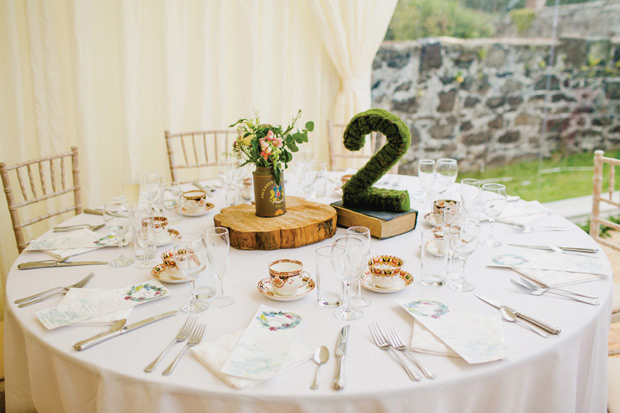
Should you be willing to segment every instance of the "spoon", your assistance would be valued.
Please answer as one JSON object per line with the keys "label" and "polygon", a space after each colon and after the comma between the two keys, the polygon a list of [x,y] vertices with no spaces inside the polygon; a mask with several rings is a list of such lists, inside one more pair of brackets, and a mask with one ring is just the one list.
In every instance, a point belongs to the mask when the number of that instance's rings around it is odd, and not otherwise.
{"label": "spoon", "polygon": [[516,323],[530,330],[543,337],[547,338],[549,335],[539,330],[518,319],[514,312],[510,310],[505,307],[500,307],[500,312],[503,319],[507,321],[512,323]]}
{"label": "spoon", "polygon": [[319,372],[320,366],[328,361],[329,357],[329,351],[327,347],[323,346],[317,348],[314,354],[313,361],[318,365],[316,370],[313,384],[310,387],[310,389],[314,390],[318,389],[319,385]]}

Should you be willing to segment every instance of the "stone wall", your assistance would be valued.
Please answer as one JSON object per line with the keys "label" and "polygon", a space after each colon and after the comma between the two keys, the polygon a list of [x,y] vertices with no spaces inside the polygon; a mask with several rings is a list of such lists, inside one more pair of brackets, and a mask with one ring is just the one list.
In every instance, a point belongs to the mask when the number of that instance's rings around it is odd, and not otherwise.
{"label": "stone wall", "polygon": [[[408,125],[412,133],[412,145],[400,165],[400,173],[415,174],[416,160],[425,157],[435,158],[452,157],[459,160],[460,170],[478,170],[486,167],[499,166],[518,160],[535,159],[541,151],[545,155],[558,150],[571,153],[620,147],[620,44],[607,39],[564,38],[557,42],[541,39],[483,39],[467,40],[442,38],[430,41],[385,42],[373,61],[372,80],[373,106],[387,109],[401,117]],[[546,65],[553,49],[554,65]],[[548,123],[543,125],[545,107],[548,111]]]}

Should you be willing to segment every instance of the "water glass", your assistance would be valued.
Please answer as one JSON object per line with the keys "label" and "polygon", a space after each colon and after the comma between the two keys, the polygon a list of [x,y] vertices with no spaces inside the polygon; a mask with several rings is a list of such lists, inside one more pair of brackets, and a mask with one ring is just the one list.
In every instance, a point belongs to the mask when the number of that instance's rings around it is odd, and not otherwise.
{"label": "water glass", "polygon": [[334,313],[334,317],[343,321],[352,321],[360,318],[364,315],[362,311],[351,306],[349,299],[349,291],[353,282],[358,278],[359,271],[366,264],[365,257],[366,257],[364,244],[360,238],[354,237],[348,237],[344,236],[335,240],[333,246],[344,249],[344,254],[342,258],[334,261],[334,273],[344,284],[343,304],[339,310]]}
{"label": "water glass", "polygon": [[162,205],[164,209],[164,213],[167,219],[169,224],[179,224],[182,222],[181,207],[182,202],[181,201],[182,191],[179,183],[175,182],[172,182],[165,187],[164,192],[162,198]]}
{"label": "water glass", "polygon": [[[354,226],[347,229],[347,236],[351,236],[360,238],[364,244],[365,254],[364,262],[367,262],[370,256],[371,235],[370,231],[367,227],[359,226]],[[355,307],[365,307],[371,304],[371,300],[367,297],[362,296],[361,289],[361,284],[366,267],[365,266],[360,269],[355,287],[355,291],[351,299],[351,304]]]}
{"label": "water glass", "polygon": [[115,238],[120,248],[120,256],[108,264],[113,267],[125,267],[133,264],[133,260],[124,256],[123,250],[124,238],[128,231],[131,225],[131,216],[130,218],[131,208],[127,203],[122,201],[111,201],[105,204],[103,216],[104,222],[107,228]]}
{"label": "water glass", "polygon": [[480,189],[481,183],[478,179],[466,178],[461,180],[460,192],[461,192],[460,197],[462,206],[465,214],[474,218],[478,219],[480,210]]}
{"label": "water glass", "polygon": [[315,249],[316,263],[316,277],[317,299],[319,305],[323,307],[337,307],[341,305],[343,296],[343,285],[340,279],[333,276],[338,265],[338,262],[344,262],[344,255],[345,251],[341,248],[337,247],[326,246]]}
{"label": "water glass", "polygon": [[141,205],[135,208],[131,214],[136,258],[142,257],[135,265],[137,268],[146,269],[154,266],[155,248],[155,224],[153,211],[150,206]]}
{"label": "water glass", "polygon": [[164,191],[163,178],[158,172],[143,172],[140,176],[140,197],[151,204],[151,206],[158,211],[162,210],[161,201]]}
{"label": "water glass", "polygon": [[201,272],[205,270],[207,259],[207,248],[200,233],[186,233],[178,236],[175,240],[173,259],[177,267],[184,275],[190,279],[190,301],[178,308],[183,312],[193,314],[205,311],[209,305],[207,301],[200,299],[201,295],[197,290],[196,285],[196,279]]}
{"label": "water glass", "polygon": [[326,177],[327,169],[326,162],[322,162],[314,161],[316,162],[311,162],[307,171],[303,176],[304,186],[304,193],[309,196],[314,198],[323,197],[327,194],[327,182]]}
{"label": "water glass", "polygon": [[209,264],[209,270],[215,277],[217,281],[217,289],[216,294],[211,300],[211,304],[215,307],[226,307],[232,305],[235,300],[231,297],[223,294],[223,289],[222,280],[226,272],[229,260],[229,256],[230,242],[228,229],[223,227],[209,228],[205,233],[204,238],[207,248],[207,253]]}
{"label": "water glass", "polygon": [[482,186],[481,195],[481,199],[482,211],[489,219],[490,226],[489,231],[489,235],[485,243],[487,246],[494,247],[498,247],[503,244],[494,238],[494,220],[501,215],[506,205],[507,199],[506,189],[504,185],[495,183],[489,183]]}
{"label": "water glass", "polygon": [[475,285],[469,282],[465,278],[465,267],[468,257],[477,249],[479,242],[480,226],[477,220],[465,217],[460,217],[453,221],[452,225],[444,230],[444,236],[447,237],[450,249],[454,251],[455,257],[459,259],[458,278],[448,280],[448,287],[454,291],[465,292],[471,291],[475,289]]}
{"label": "water glass", "polygon": [[447,196],[449,196],[450,188],[455,182],[458,174],[458,170],[457,161],[454,159],[442,158],[437,161],[435,170],[438,190],[438,193],[441,194],[448,192]]}
{"label": "water glass", "polygon": [[421,266],[420,271],[422,284],[431,287],[439,287],[443,286],[446,280],[446,272],[448,252],[447,247],[447,241],[444,236],[442,231],[438,229],[429,229],[421,233]]}
{"label": "water glass", "polygon": [[433,187],[435,179],[435,169],[436,161],[429,159],[422,159],[418,161],[418,179],[419,179],[422,191],[426,196],[427,198],[430,197]]}

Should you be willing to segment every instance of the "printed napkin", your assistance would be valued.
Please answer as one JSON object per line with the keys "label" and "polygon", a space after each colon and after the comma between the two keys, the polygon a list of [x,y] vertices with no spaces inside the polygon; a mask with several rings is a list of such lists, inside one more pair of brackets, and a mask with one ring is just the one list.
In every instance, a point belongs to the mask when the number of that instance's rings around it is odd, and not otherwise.
{"label": "printed napkin", "polygon": [[241,337],[221,369],[222,373],[233,376],[252,379],[266,379],[276,376],[284,364],[287,355],[299,330],[302,319],[300,315],[290,312],[286,312],[261,305]]}
{"label": "printed napkin", "polygon": [[512,268],[513,270],[527,278],[528,278],[550,288],[572,285],[586,282],[597,281],[603,278],[599,275],[577,272],[570,272],[555,270],[547,270],[532,268],[526,268],[520,267],[518,268]]}
{"label": "printed napkin", "polygon": [[564,271],[574,273],[585,273],[599,275],[607,275],[610,271],[608,265],[597,258],[593,257],[592,258],[579,255],[574,255],[552,252],[553,253],[537,254],[503,253],[488,257],[487,266],[517,268]]}
{"label": "printed napkin", "polygon": [[[97,316],[77,323],[74,325],[84,325],[88,326],[95,325],[110,325],[119,320],[128,318],[132,310],[132,307],[126,309],[122,309],[114,312]],[[87,300],[98,295],[106,292],[106,290],[99,289],[79,288],[71,288],[59,303],[59,305],[78,300]]]}
{"label": "printed napkin", "polygon": [[[244,330],[241,330],[236,333],[209,340],[191,348],[192,353],[201,363],[226,384],[235,389],[243,389],[265,381],[261,379],[256,379],[236,377],[222,373],[221,370],[227,360],[244,332]],[[312,358],[313,353],[295,341],[291,346],[282,364],[280,371],[289,369],[302,363]]]}
{"label": "printed napkin", "polygon": [[494,332],[498,329],[503,332],[499,312],[494,316],[460,313],[452,311],[443,302],[427,299],[420,300],[396,300],[405,310],[468,363],[475,364],[499,360],[513,354],[512,350],[504,344],[503,335],[497,336]]}

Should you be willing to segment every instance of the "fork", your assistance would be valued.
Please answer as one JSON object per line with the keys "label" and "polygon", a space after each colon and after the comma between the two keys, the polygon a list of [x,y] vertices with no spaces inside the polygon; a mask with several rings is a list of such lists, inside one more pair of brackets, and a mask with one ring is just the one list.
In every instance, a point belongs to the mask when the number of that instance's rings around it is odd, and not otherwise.
{"label": "fork", "polygon": [[389,344],[394,348],[405,353],[422,372],[428,379],[435,379],[436,375],[433,373],[421,363],[417,360],[411,352],[403,342],[398,333],[394,328],[387,328],[386,331],[386,337]]}
{"label": "fork", "polygon": [[184,348],[169,366],[164,370],[162,374],[167,376],[171,374],[182,357],[189,348],[194,346],[200,343],[204,334],[205,326],[204,324],[197,324],[193,331],[191,336],[189,340]]}
{"label": "fork", "polygon": [[155,370],[157,366],[161,360],[171,347],[176,343],[182,342],[188,339],[196,321],[196,317],[188,317],[181,329],[177,335],[170,343],[159,355],[159,356],[144,369],[145,372],[149,373]]}
{"label": "fork", "polygon": [[371,334],[376,344],[381,350],[385,350],[393,354],[401,366],[406,372],[411,380],[416,381],[420,381],[421,377],[409,369],[402,359],[398,355],[397,353],[393,351],[389,343],[385,339],[381,330],[377,323],[371,324],[369,322],[368,326]]}
{"label": "fork", "polygon": [[568,294],[552,291],[545,291],[535,290],[527,286],[516,281],[511,279],[511,283],[521,290],[530,295],[539,296],[545,294],[546,292],[566,298],[585,303],[591,305],[599,305],[599,302],[596,300],[593,301],[585,298],[582,298]]}
{"label": "fork", "polygon": [[85,224],[76,224],[78,225],[64,226],[60,226],[54,227],[53,232],[67,232],[82,229],[88,229],[92,231],[95,231],[104,227],[106,225],[104,224],[95,225]]}
{"label": "fork", "polygon": [[558,288],[542,287],[531,282],[527,279],[522,276],[520,282],[525,285],[535,290],[539,290],[545,292],[550,292],[557,291],[577,296],[587,298],[594,300],[598,300],[598,296],[592,296],[566,290]]}
{"label": "fork", "polygon": [[[13,302],[18,305],[19,308],[42,301],[50,297],[60,294],[64,294],[71,288],[81,288],[87,284],[94,276],[92,272],[86,276],[86,277],[72,285],[55,287],[51,289],[26,297],[18,299]],[[57,292],[53,292],[57,290]]]}

